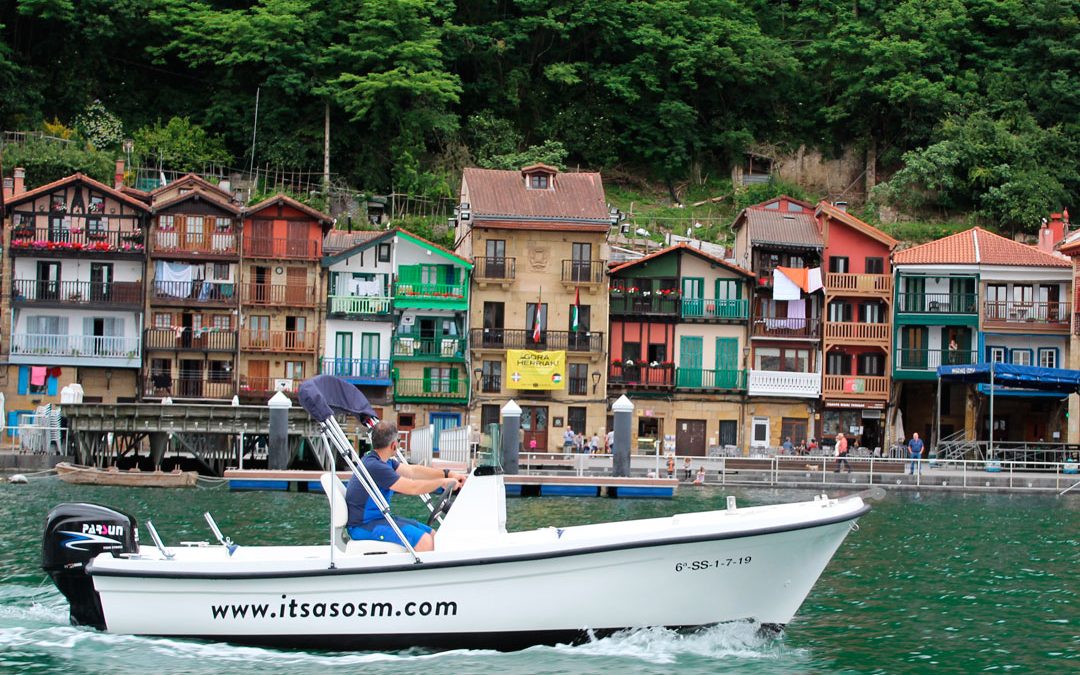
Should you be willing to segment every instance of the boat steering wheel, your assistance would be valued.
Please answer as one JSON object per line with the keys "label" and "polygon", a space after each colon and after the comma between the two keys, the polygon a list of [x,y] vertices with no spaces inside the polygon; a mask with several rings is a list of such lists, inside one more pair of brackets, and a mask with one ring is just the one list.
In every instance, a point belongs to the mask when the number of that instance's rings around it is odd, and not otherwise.
{"label": "boat steering wheel", "polygon": [[460,490],[454,490],[444,489],[443,493],[435,504],[430,513],[427,520],[427,525],[431,526],[437,518],[447,513],[451,507],[456,497]]}

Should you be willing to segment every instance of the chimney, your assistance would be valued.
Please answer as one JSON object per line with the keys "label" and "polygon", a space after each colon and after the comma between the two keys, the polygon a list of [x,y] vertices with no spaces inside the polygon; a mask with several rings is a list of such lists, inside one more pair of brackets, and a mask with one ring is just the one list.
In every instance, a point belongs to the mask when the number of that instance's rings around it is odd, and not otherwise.
{"label": "chimney", "polygon": [[834,204],[835,208],[842,212],[847,212],[848,204],[846,201],[835,201]]}
{"label": "chimney", "polygon": [[13,185],[12,196],[17,196],[25,192],[25,168],[17,167],[13,171]]}
{"label": "chimney", "polygon": [[1056,246],[1064,239],[1066,232],[1066,224],[1061,213],[1050,213],[1050,221],[1044,221],[1039,233],[1038,248],[1043,251],[1050,253],[1054,251]]}
{"label": "chimney", "polygon": [[0,203],[4,202],[9,199],[13,196],[13,178],[9,177],[3,177],[3,189],[2,194],[3,198]]}
{"label": "chimney", "polygon": [[114,189],[119,190],[123,187],[125,174],[125,160],[121,159],[117,159],[115,164],[114,183]]}

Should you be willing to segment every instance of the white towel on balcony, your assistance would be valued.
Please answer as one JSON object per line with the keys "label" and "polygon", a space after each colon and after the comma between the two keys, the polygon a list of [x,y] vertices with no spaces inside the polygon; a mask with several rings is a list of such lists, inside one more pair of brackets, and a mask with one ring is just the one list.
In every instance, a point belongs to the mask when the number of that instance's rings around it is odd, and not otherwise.
{"label": "white towel on balcony", "polygon": [[801,296],[801,288],[793,281],[778,269],[773,269],[773,300],[798,300]]}
{"label": "white towel on balcony", "polygon": [[820,267],[813,268],[809,268],[808,273],[808,285],[807,292],[812,293],[823,288],[822,277],[822,272]]}

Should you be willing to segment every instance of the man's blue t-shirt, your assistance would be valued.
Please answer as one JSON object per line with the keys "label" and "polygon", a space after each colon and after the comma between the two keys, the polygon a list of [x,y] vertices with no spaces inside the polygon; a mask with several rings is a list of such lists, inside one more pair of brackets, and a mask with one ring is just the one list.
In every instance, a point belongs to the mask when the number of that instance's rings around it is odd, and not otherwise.
{"label": "man's blue t-shirt", "polygon": [[912,439],[909,443],[909,450],[912,455],[921,455],[924,445],[922,439]]}
{"label": "man's blue t-shirt", "polygon": [[[373,520],[377,520],[383,518],[375,502],[371,499],[355,475],[350,478],[347,488],[345,500],[348,508],[348,516],[347,527],[356,527]],[[388,503],[394,493],[390,488],[400,477],[396,470],[399,464],[397,460],[392,458],[384,462],[373,451],[364,455],[361,461]]]}

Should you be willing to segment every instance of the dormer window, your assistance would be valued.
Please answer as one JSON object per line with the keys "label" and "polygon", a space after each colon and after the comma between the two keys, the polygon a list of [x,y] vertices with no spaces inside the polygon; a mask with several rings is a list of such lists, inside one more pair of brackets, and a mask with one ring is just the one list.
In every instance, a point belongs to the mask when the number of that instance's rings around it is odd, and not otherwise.
{"label": "dormer window", "polygon": [[541,164],[536,164],[521,169],[521,172],[524,177],[526,188],[530,190],[549,190],[554,188],[553,179],[558,170],[553,167]]}

